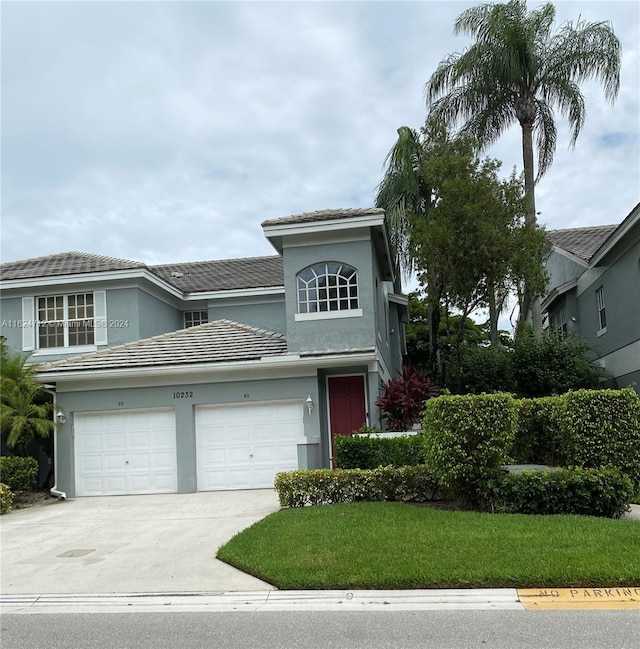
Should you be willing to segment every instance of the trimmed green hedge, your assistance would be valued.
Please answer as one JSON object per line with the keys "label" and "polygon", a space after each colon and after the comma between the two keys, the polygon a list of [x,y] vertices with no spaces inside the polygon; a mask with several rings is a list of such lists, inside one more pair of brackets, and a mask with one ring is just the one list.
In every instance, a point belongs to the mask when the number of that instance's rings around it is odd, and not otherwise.
{"label": "trimmed green hedge", "polygon": [[9,488],[6,484],[0,482],[0,514],[3,514],[11,510],[13,506],[14,496],[13,492]]}
{"label": "trimmed green hedge", "polygon": [[578,390],[560,396],[517,400],[518,420],[517,433],[512,453],[517,463],[538,463],[565,467],[576,466],[591,468],[610,467],[618,468],[630,477],[636,488],[640,489],[640,398],[631,387],[620,390]]}
{"label": "trimmed green hedge", "polygon": [[500,512],[545,515],[571,514],[618,518],[628,511],[634,492],[631,479],[619,470],[610,468],[598,469],[573,468],[535,471],[524,471],[520,473],[496,474],[487,480],[483,495],[486,508]]}
{"label": "trimmed green hedge", "polygon": [[424,502],[436,499],[439,494],[438,484],[427,467],[423,465],[402,467],[380,467],[373,469],[335,469],[301,470],[277,473],[274,486],[278,494],[281,507],[301,507],[307,505],[319,505],[358,501],[383,501]]}
{"label": "trimmed green hedge", "polygon": [[0,480],[13,492],[32,490],[36,484],[39,468],[36,459],[32,457],[6,456],[0,456]]}
{"label": "trimmed green hedge", "polygon": [[489,395],[446,395],[427,400],[424,413],[425,451],[426,463],[443,486],[450,488],[471,505],[477,505],[478,488],[489,471],[507,463],[514,443],[517,421],[515,399],[509,394],[500,393]]}
{"label": "trimmed green hedge", "polygon": [[565,460],[565,454],[562,448],[562,436],[559,429],[558,418],[562,397],[552,396],[533,399],[520,399],[516,400],[517,416],[517,427],[512,455],[516,464],[536,463],[557,466],[563,464]]}
{"label": "trimmed green hedge", "polygon": [[594,468],[603,467],[617,467],[631,478],[636,489],[640,487],[640,398],[631,387],[620,390],[581,390],[567,393],[561,397],[562,401],[559,414],[559,424],[564,456],[562,464]]}
{"label": "trimmed green hedge", "polygon": [[420,434],[405,437],[385,438],[380,438],[369,436],[337,436],[334,441],[336,467],[343,469],[371,469],[381,466],[415,466],[424,463],[424,436]]}

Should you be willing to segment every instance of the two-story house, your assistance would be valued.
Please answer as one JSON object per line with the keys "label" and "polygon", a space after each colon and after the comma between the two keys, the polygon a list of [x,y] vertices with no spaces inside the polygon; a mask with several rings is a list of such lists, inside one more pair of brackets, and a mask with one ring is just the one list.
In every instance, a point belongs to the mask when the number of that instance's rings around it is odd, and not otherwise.
{"label": "two-story house", "polygon": [[548,292],[542,303],[542,310],[550,327],[566,333],[575,333],[582,337],[596,357],[596,361],[617,388],[635,384],[636,390],[640,389],[640,203],[620,224],[549,231],[548,236],[553,247],[545,263],[550,279]]}
{"label": "two-story house", "polygon": [[68,253],[4,264],[1,269],[2,331],[12,349],[31,352],[33,361],[40,363],[39,377],[54,398],[59,427],[55,437],[56,492],[67,496],[175,492],[272,487],[276,471],[331,466],[333,436],[359,428],[363,423],[380,424],[380,415],[374,404],[383,382],[400,369],[404,347],[404,323],[408,314],[386,228],[384,211],[379,209],[326,210],[263,222],[263,232],[277,252],[276,256],[155,266],[80,253]]}

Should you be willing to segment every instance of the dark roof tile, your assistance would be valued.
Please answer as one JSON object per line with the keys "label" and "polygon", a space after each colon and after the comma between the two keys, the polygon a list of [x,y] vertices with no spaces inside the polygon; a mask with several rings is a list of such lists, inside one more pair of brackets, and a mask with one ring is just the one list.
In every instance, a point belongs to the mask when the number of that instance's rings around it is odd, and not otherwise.
{"label": "dark roof tile", "polygon": [[257,288],[264,288],[284,285],[282,258],[278,256],[261,257],[180,263],[151,266],[150,270],[167,282],[185,292],[197,292]]}
{"label": "dark roof tile", "polygon": [[5,263],[0,266],[0,279],[5,280],[10,280],[78,274],[145,268],[145,264],[139,262],[73,251],[36,258]]}

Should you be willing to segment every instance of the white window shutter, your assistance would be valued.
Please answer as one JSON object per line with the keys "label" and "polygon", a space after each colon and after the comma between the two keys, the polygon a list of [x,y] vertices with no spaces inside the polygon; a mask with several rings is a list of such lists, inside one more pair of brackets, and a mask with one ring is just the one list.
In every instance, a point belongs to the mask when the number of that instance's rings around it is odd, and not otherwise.
{"label": "white window shutter", "polygon": [[94,321],[95,325],[94,334],[94,340],[96,345],[107,345],[107,323],[106,300],[106,290],[94,291]]}
{"label": "white window shutter", "polygon": [[23,351],[31,351],[35,350],[35,333],[36,329],[35,316],[35,301],[33,297],[22,297],[22,347]]}

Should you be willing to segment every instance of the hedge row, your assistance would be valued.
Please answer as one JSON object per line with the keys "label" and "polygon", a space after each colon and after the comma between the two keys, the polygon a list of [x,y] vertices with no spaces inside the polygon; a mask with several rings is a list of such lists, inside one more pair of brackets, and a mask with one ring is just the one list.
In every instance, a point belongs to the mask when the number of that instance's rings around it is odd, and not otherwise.
{"label": "hedge row", "polygon": [[380,467],[373,469],[335,469],[301,470],[277,473],[274,486],[278,494],[281,507],[297,507],[359,501],[385,501],[424,502],[436,499],[439,495],[438,483],[425,465],[401,467]]}
{"label": "hedge row", "polygon": [[336,466],[342,469],[371,469],[381,466],[415,466],[424,463],[425,459],[424,439],[423,435],[410,435],[406,437],[384,438],[379,438],[372,436],[376,431],[372,429],[366,429],[369,435],[353,436],[337,436],[334,441],[334,446]]}
{"label": "hedge row", "polygon": [[629,503],[634,495],[632,480],[618,469],[588,469],[575,467],[562,469],[537,471],[524,471],[520,473],[497,473],[486,482],[482,495],[486,509],[499,512],[546,515],[569,514],[619,518],[629,510]]}
{"label": "hedge row", "polygon": [[540,463],[561,466],[577,466],[589,468],[612,467],[618,468],[631,478],[636,490],[640,488],[640,398],[631,387],[620,390],[578,390],[561,396],[518,400],[518,430],[513,451],[516,461],[520,463]]}
{"label": "hedge row", "polygon": [[36,459],[32,457],[6,456],[0,456],[0,482],[6,485],[12,492],[25,491],[29,491],[36,485],[39,467]]}
{"label": "hedge row", "polygon": [[0,482],[0,514],[3,514],[11,510],[13,506],[14,496],[13,492],[9,488],[6,484]]}

